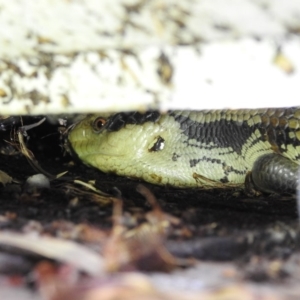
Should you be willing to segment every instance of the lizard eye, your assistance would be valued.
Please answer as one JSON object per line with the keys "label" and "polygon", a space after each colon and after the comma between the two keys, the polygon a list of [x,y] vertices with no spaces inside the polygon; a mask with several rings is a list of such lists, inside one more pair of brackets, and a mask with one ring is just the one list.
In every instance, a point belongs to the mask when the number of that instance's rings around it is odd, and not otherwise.
{"label": "lizard eye", "polygon": [[97,132],[98,132],[102,129],[106,122],[106,120],[104,118],[100,117],[99,117],[95,119],[92,125],[94,130]]}

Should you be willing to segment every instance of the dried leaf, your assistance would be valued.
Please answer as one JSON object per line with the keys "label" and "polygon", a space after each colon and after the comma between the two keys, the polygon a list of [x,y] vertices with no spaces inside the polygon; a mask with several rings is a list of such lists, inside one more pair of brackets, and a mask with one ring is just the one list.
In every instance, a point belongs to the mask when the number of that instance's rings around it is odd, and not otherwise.
{"label": "dried leaf", "polygon": [[[113,201],[111,196],[97,189],[89,184],[82,181],[76,180],[75,180],[71,183],[64,183],[60,185],[61,188],[65,190],[70,194],[75,197],[82,198],[86,198],[100,205],[106,206],[107,205],[111,205]],[[75,183],[83,187],[84,188],[79,188],[74,185],[73,183]]]}
{"label": "dried leaf", "polygon": [[114,223],[112,234],[105,245],[103,250],[103,254],[105,261],[106,271],[113,272],[120,270],[151,270],[170,271],[179,266],[186,266],[194,263],[190,260],[181,260],[176,258],[168,251],[164,245],[164,241],[167,236],[167,230],[174,223],[178,224],[179,220],[163,212],[157,202],[154,195],[145,187],[139,184],[138,191],[146,198],[153,208],[152,212],[147,214],[145,222],[132,229],[127,229],[124,225],[122,213],[122,200],[119,194],[119,199],[115,199],[113,215]]}
{"label": "dried leaf", "polygon": [[294,73],[295,69],[291,60],[286,57],[283,53],[279,52],[275,57],[274,60],[274,64],[278,67],[284,72],[288,74],[290,74]]}
{"label": "dried leaf", "polygon": [[103,266],[103,261],[100,255],[92,251],[85,247],[73,242],[55,238],[28,235],[9,232],[1,233],[0,231],[0,244],[2,245],[14,247],[34,253],[44,257],[60,261],[66,264],[71,265],[88,274],[94,276],[102,274],[104,269]]}
{"label": "dried leaf", "polygon": [[12,177],[11,177],[6,173],[0,170],[0,184],[1,182],[4,186],[8,183],[11,183],[12,181]]}
{"label": "dried leaf", "polygon": [[87,183],[80,180],[74,180],[74,183],[77,184],[78,184],[85,187],[90,190],[91,190],[96,193],[103,196],[108,197],[112,196],[108,194],[103,192],[95,187],[93,181],[90,181]]}

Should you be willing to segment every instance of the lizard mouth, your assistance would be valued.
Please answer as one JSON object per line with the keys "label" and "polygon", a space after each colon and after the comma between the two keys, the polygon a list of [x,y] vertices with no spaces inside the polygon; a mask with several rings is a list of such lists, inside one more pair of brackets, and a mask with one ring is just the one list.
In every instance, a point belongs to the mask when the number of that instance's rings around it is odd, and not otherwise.
{"label": "lizard mouth", "polygon": [[114,154],[106,152],[96,151],[98,152],[94,152],[88,153],[82,156],[85,158],[98,156],[113,157],[122,157],[125,155],[119,154]]}

